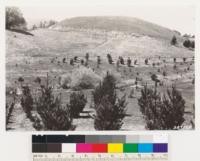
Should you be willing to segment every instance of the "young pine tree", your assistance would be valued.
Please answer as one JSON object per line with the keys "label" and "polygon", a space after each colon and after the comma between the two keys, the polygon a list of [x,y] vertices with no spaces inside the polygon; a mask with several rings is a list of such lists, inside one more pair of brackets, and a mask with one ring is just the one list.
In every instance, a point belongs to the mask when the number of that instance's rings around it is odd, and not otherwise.
{"label": "young pine tree", "polygon": [[126,100],[126,96],[124,95],[121,99],[117,98],[116,89],[115,90],[116,84],[115,78],[111,75],[107,73],[107,74],[102,83],[100,83],[93,93],[94,103],[96,114],[94,122],[94,126],[96,130],[119,130],[121,127],[123,123],[123,118],[125,117],[126,113],[126,104],[127,106]]}
{"label": "young pine tree", "polygon": [[147,88],[147,84],[141,92],[141,96],[138,100],[138,105],[140,106],[140,110],[144,116],[146,123],[146,128],[152,130],[171,130],[178,129],[182,128],[182,124],[184,121],[184,117],[185,102],[180,92],[176,90],[176,89],[173,85],[171,90],[167,90],[167,94],[162,97],[161,97],[156,88],[154,90]]}
{"label": "young pine tree", "polygon": [[61,96],[54,96],[52,87],[49,84],[49,79],[47,74],[47,77],[46,86],[41,85],[41,93],[36,101],[36,107],[37,111],[41,118],[45,129],[43,130],[73,130],[74,128],[74,126],[72,124],[73,119],[72,119],[70,110],[67,105],[63,107],[61,103]]}

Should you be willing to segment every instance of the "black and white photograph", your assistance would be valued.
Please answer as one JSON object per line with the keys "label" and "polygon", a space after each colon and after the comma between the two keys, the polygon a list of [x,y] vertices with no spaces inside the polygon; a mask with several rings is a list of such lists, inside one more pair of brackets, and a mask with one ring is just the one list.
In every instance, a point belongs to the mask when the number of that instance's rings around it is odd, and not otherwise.
{"label": "black and white photograph", "polygon": [[6,6],[5,11],[6,59],[6,126],[6,131],[103,131],[170,130],[195,130],[195,7],[190,5],[105,5],[70,5],[68,6]]}

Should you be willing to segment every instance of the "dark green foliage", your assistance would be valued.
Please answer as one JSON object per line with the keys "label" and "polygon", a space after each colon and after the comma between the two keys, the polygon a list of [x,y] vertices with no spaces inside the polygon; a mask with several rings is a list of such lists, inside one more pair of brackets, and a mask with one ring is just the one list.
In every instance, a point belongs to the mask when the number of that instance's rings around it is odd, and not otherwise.
{"label": "dark green foliage", "polygon": [[183,46],[187,48],[189,48],[191,46],[191,42],[188,38],[188,40],[186,40],[183,42]]}
{"label": "dark green foliage", "polygon": [[12,102],[9,106],[6,102],[6,124],[7,126],[10,122],[10,119],[12,115],[12,113],[14,108],[15,102]]}
{"label": "dark green foliage", "polygon": [[98,69],[100,64],[101,64],[101,60],[100,56],[97,56],[97,65]]}
{"label": "dark green foliage", "polygon": [[127,66],[130,67],[131,67],[131,59],[129,57],[127,60]]}
{"label": "dark green foliage", "polygon": [[72,124],[73,118],[72,120],[71,113],[71,112],[68,106],[64,106],[64,108],[61,103],[61,96],[54,97],[52,89],[49,85],[48,80],[48,75],[47,78],[47,82],[46,86],[42,86],[41,84],[41,93],[36,101],[36,107],[37,111],[41,118],[45,129],[43,130],[73,130],[74,128],[74,126]]}
{"label": "dark green foliage", "polygon": [[123,57],[119,56],[119,58],[120,64],[124,65],[124,61]]}
{"label": "dark green foliage", "polygon": [[74,65],[74,60],[72,59],[70,59],[70,65]]}
{"label": "dark green foliage", "polygon": [[176,70],[177,68],[176,64],[175,66],[174,64],[173,69]]}
{"label": "dark green foliage", "polygon": [[103,96],[102,101],[101,103],[97,105],[96,110],[96,114],[94,122],[94,126],[96,130],[119,130],[123,124],[123,120],[126,114],[126,109],[125,111],[126,103],[126,98],[125,94],[120,100],[119,98],[116,102],[116,96],[114,101],[114,98],[112,103],[109,98],[108,95],[104,95],[106,96]]}
{"label": "dark green foliage", "polygon": [[193,77],[192,82],[193,86],[195,83],[195,79]]}
{"label": "dark green foliage", "polygon": [[123,123],[123,118],[125,117],[126,111],[125,109],[127,104],[126,101],[126,96],[124,95],[121,99],[117,98],[116,89],[115,91],[116,83],[115,78],[111,75],[107,73],[107,74],[102,83],[100,83],[93,93],[94,105],[94,107],[96,111],[95,121],[94,125],[96,130],[119,130],[121,127]]}
{"label": "dark green foliage", "polygon": [[177,39],[175,35],[172,37],[171,44],[172,45],[176,45],[177,43]]}
{"label": "dark green foliage", "polygon": [[145,64],[148,65],[148,59],[146,57],[145,62]]}
{"label": "dark green foliage", "polygon": [[89,61],[89,53],[86,53],[85,57],[86,61]]}
{"label": "dark green foliage", "polygon": [[176,58],[174,58],[174,63],[176,63]]}
{"label": "dark green foliage", "polygon": [[12,29],[18,27],[18,28],[24,26],[24,27],[26,26],[26,22],[21,12],[18,8],[14,7],[6,7],[6,29]]}
{"label": "dark green foliage", "polygon": [[137,58],[134,62],[134,65],[138,64],[137,63]]}
{"label": "dark green foliage", "polygon": [[24,82],[24,78],[20,77],[18,79],[19,82]]}
{"label": "dark green foliage", "polygon": [[167,76],[167,72],[165,71],[163,71],[163,75],[164,77]]}
{"label": "dark green foliage", "polygon": [[152,81],[156,81],[158,78],[156,74],[152,74],[151,77]]}
{"label": "dark green foliage", "polygon": [[87,102],[87,98],[85,98],[84,94],[81,92],[75,92],[71,94],[70,97],[70,102],[68,106],[71,112],[71,116],[75,118],[77,118],[78,117],[80,112],[82,112]]}
{"label": "dark green foliage", "polygon": [[111,64],[113,63],[112,56],[109,54],[107,54],[107,58],[110,65]]}
{"label": "dark green foliage", "polygon": [[37,78],[33,81],[36,83],[40,84],[41,82],[41,78],[39,77],[35,77]]}
{"label": "dark green foliage", "polygon": [[66,63],[66,58],[63,58],[62,62],[65,63]]}
{"label": "dark green foliage", "polygon": [[116,96],[115,90],[116,86],[116,82],[115,78],[111,75],[107,73],[106,77],[102,80],[104,81],[100,83],[99,86],[96,87],[93,93],[94,104],[97,105],[100,103],[101,103],[102,99],[104,95],[108,95],[108,96],[113,103],[114,100],[112,99],[116,97],[115,94]]}
{"label": "dark green foliage", "polygon": [[77,56],[74,56],[74,62],[77,62],[78,58]]}
{"label": "dark green foliage", "polygon": [[32,119],[31,111],[33,110],[33,106],[34,102],[33,99],[29,86],[24,86],[22,87],[23,89],[23,94],[21,100],[21,105],[27,116],[31,121]]}
{"label": "dark green foliage", "polygon": [[193,48],[195,48],[195,41],[191,41],[190,47]]}
{"label": "dark green foliage", "polygon": [[147,84],[141,92],[141,96],[138,100],[138,105],[140,106],[140,110],[144,116],[144,117],[146,121],[146,127],[151,130],[162,130],[177,129],[181,128],[181,126],[184,121],[184,117],[185,102],[180,92],[176,90],[176,89],[173,85],[171,90],[167,89],[167,95],[164,95],[161,99],[160,93],[157,92],[156,87],[155,90],[154,90],[147,88]]}
{"label": "dark green foliage", "polygon": [[81,59],[81,65],[84,65],[84,61],[85,60]]}

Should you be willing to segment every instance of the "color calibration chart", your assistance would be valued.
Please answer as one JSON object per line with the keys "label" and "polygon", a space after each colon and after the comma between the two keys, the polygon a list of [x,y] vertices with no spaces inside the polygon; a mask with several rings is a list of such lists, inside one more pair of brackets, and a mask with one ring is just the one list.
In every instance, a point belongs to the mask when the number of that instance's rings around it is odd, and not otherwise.
{"label": "color calibration chart", "polygon": [[156,161],[154,160],[161,161],[168,161],[168,135],[67,135],[69,136],[63,135],[32,135],[32,160],[35,161]]}

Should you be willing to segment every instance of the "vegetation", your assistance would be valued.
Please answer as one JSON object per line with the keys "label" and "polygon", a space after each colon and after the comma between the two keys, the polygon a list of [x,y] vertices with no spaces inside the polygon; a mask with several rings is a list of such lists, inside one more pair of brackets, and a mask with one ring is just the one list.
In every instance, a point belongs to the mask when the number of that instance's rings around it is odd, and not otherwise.
{"label": "vegetation", "polygon": [[195,42],[188,39],[183,42],[183,46],[187,48],[195,48]]}
{"label": "vegetation", "polygon": [[111,64],[113,63],[112,56],[109,54],[107,54],[107,58],[110,65]]}
{"label": "vegetation", "polygon": [[26,22],[23,16],[23,15],[20,10],[16,7],[6,7],[6,29],[20,28],[25,29],[26,29]]}
{"label": "vegetation", "polygon": [[147,129],[154,130],[170,130],[182,128],[182,124],[184,121],[184,117],[185,102],[180,92],[176,90],[175,86],[172,86],[171,90],[167,89],[167,95],[162,96],[161,98],[160,93],[158,93],[156,88],[153,90],[147,87],[147,84],[141,92],[141,96],[138,100],[138,105],[140,106],[140,110],[144,116],[144,117],[146,121],[146,125]]}
{"label": "vegetation", "polygon": [[36,107],[37,111],[41,118],[44,126],[44,130],[72,130],[74,129],[74,125],[73,127],[72,122],[73,120],[71,116],[71,112],[68,106],[64,106],[64,108],[61,103],[61,96],[56,96],[56,98],[53,94],[51,86],[49,84],[49,79],[47,74],[47,77],[46,86],[41,86],[41,90],[40,88],[41,93],[37,99],[36,100]]}
{"label": "vegetation", "polygon": [[21,105],[27,116],[31,121],[32,119],[31,111],[33,110],[33,108],[34,101],[29,87],[29,86],[23,86],[23,92],[21,100]]}
{"label": "vegetation", "polygon": [[76,118],[79,116],[79,112],[80,114],[83,110],[87,102],[87,98],[85,98],[84,94],[81,92],[75,93],[75,92],[71,94],[70,97],[70,102],[68,106],[71,112],[71,116],[74,118]]}
{"label": "vegetation", "polygon": [[93,94],[94,100],[94,104],[96,112],[96,114],[94,122],[94,126],[96,130],[119,130],[123,124],[123,118],[124,118],[126,114],[126,110],[125,109],[127,104],[126,101],[126,96],[124,95],[121,99],[117,98],[115,87],[115,80],[113,76],[107,73],[107,74],[102,83],[100,83],[98,87],[95,90]]}
{"label": "vegetation", "polygon": [[131,61],[130,56],[127,60],[127,66],[130,67],[131,67]]}
{"label": "vegetation", "polygon": [[174,35],[171,40],[171,45],[176,45],[177,43],[177,39],[175,35]]}

